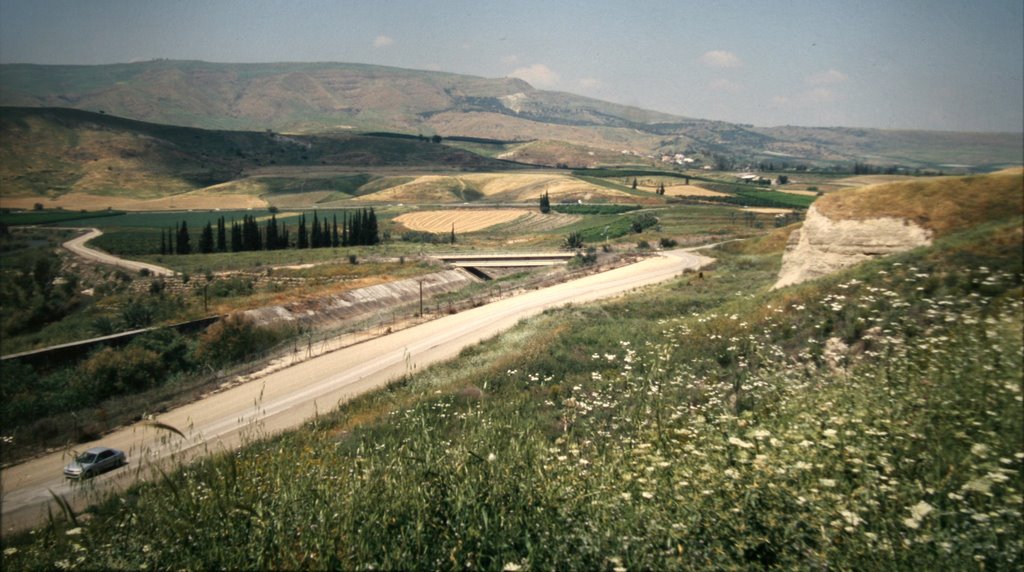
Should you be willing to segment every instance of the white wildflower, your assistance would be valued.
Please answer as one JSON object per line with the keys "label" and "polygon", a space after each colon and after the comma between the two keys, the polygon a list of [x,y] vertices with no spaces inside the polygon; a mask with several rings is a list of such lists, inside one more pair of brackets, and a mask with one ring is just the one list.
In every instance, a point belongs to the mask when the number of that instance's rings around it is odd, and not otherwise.
{"label": "white wildflower", "polygon": [[746,449],[753,448],[754,445],[752,443],[744,441],[737,437],[730,437],[728,440],[729,443],[735,446]]}
{"label": "white wildflower", "polygon": [[862,520],[856,512],[851,511],[847,510],[843,510],[839,512],[843,518],[850,526],[855,527],[864,521]]}

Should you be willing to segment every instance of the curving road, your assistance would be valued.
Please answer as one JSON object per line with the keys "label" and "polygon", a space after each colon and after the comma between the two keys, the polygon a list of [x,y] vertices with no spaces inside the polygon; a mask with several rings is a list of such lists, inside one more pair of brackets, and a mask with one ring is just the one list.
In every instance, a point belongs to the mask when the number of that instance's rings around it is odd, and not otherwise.
{"label": "curving road", "polygon": [[[73,506],[82,507],[105,490],[124,486],[148,473],[143,469],[153,463],[237,447],[245,436],[271,434],[295,427],[353,397],[378,388],[416,368],[452,358],[464,348],[498,334],[522,320],[550,308],[615,296],[636,288],[670,279],[683,271],[699,269],[714,260],[679,249],[626,266],[539,290],[535,290],[422,324],[311,359],[158,416],[155,421],[180,429],[185,438],[142,422],[105,436],[101,444],[126,450],[131,466],[94,479],[86,486],[65,482],[60,470],[68,458],[68,453],[54,453],[2,470],[2,529],[3,534],[45,522],[46,505],[54,501],[49,491],[64,496]],[[99,442],[80,444],[80,451]]]}
{"label": "curving road", "polygon": [[76,230],[88,230],[86,234],[70,240],[63,243],[63,247],[77,255],[98,262],[136,271],[145,269],[158,276],[174,276],[174,271],[164,267],[152,264],[124,259],[85,246],[86,242],[103,234],[98,228]]}

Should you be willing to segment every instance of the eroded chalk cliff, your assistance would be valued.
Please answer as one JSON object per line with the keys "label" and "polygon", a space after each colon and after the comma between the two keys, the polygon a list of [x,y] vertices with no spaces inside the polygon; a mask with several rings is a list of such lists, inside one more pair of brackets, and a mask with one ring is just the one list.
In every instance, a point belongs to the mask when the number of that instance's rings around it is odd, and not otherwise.
{"label": "eroded chalk cliff", "polygon": [[808,211],[801,228],[791,232],[784,256],[775,289],[820,277],[878,256],[882,256],[931,244],[933,232],[906,219],[887,217],[853,220],[833,220],[820,213],[813,205]]}

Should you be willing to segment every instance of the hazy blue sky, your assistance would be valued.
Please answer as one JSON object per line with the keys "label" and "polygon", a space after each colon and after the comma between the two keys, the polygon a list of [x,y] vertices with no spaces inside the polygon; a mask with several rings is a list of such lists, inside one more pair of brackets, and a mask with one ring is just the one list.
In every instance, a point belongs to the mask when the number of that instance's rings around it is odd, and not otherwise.
{"label": "hazy blue sky", "polygon": [[517,76],[536,86],[687,116],[761,125],[843,126],[1024,132],[1024,3],[1019,0],[928,0],[586,1],[530,0],[503,1],[367,0],[363,1],[257,0],[0,0],[0,63],[97,64],[164,58],[228,62],[329,61],[366,63],[494,77]]}

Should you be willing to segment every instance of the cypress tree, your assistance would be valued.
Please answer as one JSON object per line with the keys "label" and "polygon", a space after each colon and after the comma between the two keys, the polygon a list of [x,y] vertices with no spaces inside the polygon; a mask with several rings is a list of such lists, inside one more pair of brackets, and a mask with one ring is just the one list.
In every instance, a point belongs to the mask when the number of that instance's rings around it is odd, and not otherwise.
{"label": "cypress tree", "polygon": [[337,217],[335,212],[332,217],[333,221],[332,234],[332,247],[336,248],[340,245],[340,241],[338,229]]}
{"label": "cypress tree", "polygon": [[217,239],[216,248],[218,252],[223,252],[227,251],[225,220],[223,216],[218,218],[217,225]]}
{"label": "cypress tree", "polygon": [[231,228],[231,248],[232,252],[239,252],[243,250],[242,231],[238,223],[233,218]]}
{"label": "cypress tree", "polygon": [[214,238],[212,224],[208,221],[201,233],[199,244],[199,251],[202,253],[209,253],[213,251],[214,247]]}
{"label": "cypress tree", "polygon": [[190,254],[191,250],[190,241],[187,225],[187,221],[183,220],[179,229],[179,234],[177,244],[177,249],[179,254]]}
{"label": "cypress tree", "polygon": [[165,233],[164,229],[161,229],[161,233],[160,252],[161,255],[167,255],[167,245]]}
{"label": "cypress tree", "polygon": [[374,209],[372,206],[369,210],[368,221],[368,245],[375,245],[380,242],[378,228],[378,224]]}
{"label": "cypress tree", "polygon": [[305,214],[301,215],[299,220],[298,227],[297,248],[302,249],[309,247],[308,238],[306,229]]}
{"label": "cypress tree", "polygon": [[317,212],[314,210],[313,217],[310,241],[310,248],[319,248],[322,244],[322,235]]}
{"label": "cypress tree", "polygon": [[349,246],[357,246],[361,244],[361,238],[362,234],[361,227],[361,220],[359,211],[354,211],[351,217],[349,229]]}

